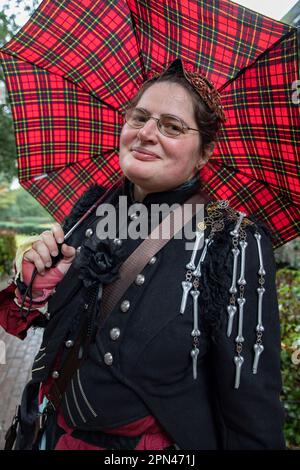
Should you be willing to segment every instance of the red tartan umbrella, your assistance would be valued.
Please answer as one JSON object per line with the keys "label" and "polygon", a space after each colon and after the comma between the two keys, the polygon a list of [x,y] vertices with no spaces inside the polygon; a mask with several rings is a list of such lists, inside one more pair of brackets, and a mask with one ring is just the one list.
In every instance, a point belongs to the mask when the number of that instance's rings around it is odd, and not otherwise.
{"label": "red tartan umbrella", "polygon": [[216,198],[228,199],[234,208],[254,214],[274,230],[273,240],[275,248],[300,234],[300,200],[299,167],[300,117],[297,95],[293,91],[293,85],[299,78],[297,54],[297,32],[295,28],[260,15],[227,0],[168,0],[161,2],[150,0],[105,1],[99,0],[44,0],[27,24],[0,52],[13,113],[17,146],[20,183],[59,221],[63,219],[79,196],[90,185],[95,182],[108,187],[119,177],[118,151],[119,135],[122,124],[122,113],[128,101],[152,70],[160,71],[177,57],[207,76],[220,91],[227,118],[214,154],[209,163],[200,171],[207,190]]}

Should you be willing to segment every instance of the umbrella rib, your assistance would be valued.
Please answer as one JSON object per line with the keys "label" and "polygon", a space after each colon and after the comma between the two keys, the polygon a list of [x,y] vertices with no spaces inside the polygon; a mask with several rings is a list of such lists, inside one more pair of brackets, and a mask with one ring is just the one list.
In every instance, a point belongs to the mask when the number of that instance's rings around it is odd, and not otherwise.
{"label": "umbrella rib", "polygon": [[[252,62],[238,71],[235,75],[231,78],[218,89],[219,93],[222,93],[227,86],[231,84],[234,81],[241,75],[245,73],[245,71],[249,69],[255,65],[257,61],[258,61],[272,49],[276,47],[279,43],[283,41],[289,37],[296,34],[297,37],[298,32],[300,32],[300,28],[298,28],[292,27],[292,29],[286,33],[269,47],[256,57],[253,62]],[[299,34],[300,37],[300,33]]]}
{"label": "umbrella rib", "polygon": [[[62,165],[61,167],[57,167],[46,172],[35,175],[30,177],[31,178],[35,180],[41,179],[45,177],[51,176],[54,172],[54,174],[60,172],[60,171],[78,164],[80,164],[83,162],[88,162],[92,160],[92,159],[96,159],[99,158],[99,154],[95,154],[85,158],[83,158],[77,161],[70,162]],[[101,154],[101,158],[102,157],[104,161],[112,154],[116,154],[120,150],[116,149],[113,149],[108,151]],[[20,181],[26,180],[25,181],[28,179],[28,175],[25,174],[23,177],[19,175]]]}
{"label": "umbrella rib", "polygon": [[[236,174],[238,173],[244,176],[255,183],[258,183],[267,188],[269,188],[273,190],[274,191],[281,193],[288,201],[293,203],[294,204],[295,204],[295,200],[290,197],[289,196],[290,190],[286,190],[283,188],[279,188],[273,184],[271,183],[267,183],[266,181],[255,178],[254,178],[250,175],[246,173],[245,173],[239,169],[234,168],[227,165],[227,169],[232,172]],[[211,168],[213,172],[217,166],[221,171],[222,167],[222,166],[215,162],[209,162],[208,164]]]}
{"label": "umbrella rib", "polygon": [[51,71],[51,72],[39,66],[38,66],[33,62],[21,58],[15,53],[2,47],[1,49],[0,47],[0,54],[2,52],[21,61],[25,63],[27,63],[33,66],[37,69],[47,73],[58,77],[66,82],[70,83],[73,86],[78,88],[84,92],[88,94],[94,98],[100,103],[106,106],[112,110],[114,111],[118,111],[118,109],[111,105],[112,104],[107,103],[91,90],[89,90],[83,87],[79,84],[74,81],[72,81],[64,76],[63,76]]}

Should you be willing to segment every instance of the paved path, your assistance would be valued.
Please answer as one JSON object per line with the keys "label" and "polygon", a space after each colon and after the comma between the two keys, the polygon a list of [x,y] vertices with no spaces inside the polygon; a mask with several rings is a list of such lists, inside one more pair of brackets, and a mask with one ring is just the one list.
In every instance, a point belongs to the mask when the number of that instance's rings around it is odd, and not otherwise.
{"label": "paved path", "polygon": [[[3,346],[5,349],[5,359],[0,351],[0,444],[0,449],[3,449],[5,432],[10,425],[15,412],[16,406],[19,402],[24,386],[30,378],[31,374],[31,366],[35,355],[40,346],[42,333],[42,329],[30,329],[26,339],[22,341],[12,335],[8,335],[0,326],[0,344],[3,353]],[[0,290],[4,288],[6,283],[2,282],[0,285]]]}

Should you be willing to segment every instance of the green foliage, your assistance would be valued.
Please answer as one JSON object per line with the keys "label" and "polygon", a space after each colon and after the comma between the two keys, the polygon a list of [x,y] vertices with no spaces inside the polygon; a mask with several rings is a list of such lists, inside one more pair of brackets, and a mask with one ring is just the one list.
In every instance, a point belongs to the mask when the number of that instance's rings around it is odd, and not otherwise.
{"label": "green foliage", "polygon": [[27,216],[23,218],[22,217],[22,222],[26,223],[27,224],[35,225],[48,226],[52,223],[52,221],[50,217],[38,216]]}
{"label": "green foliage", "polygon": [[13,191],[9,191],[9,184],[3,173],[0,176],[0,218],[4,218],[4,213],[15,201],[15,195]]}
{"label": "green foliage", "polygon": [[[12,119],[10,111],[4,91],[1,96],[0,105],[0,168],[1,174],[5,176],[10,181],[17,175],[16,160],[16,150]],[[15,22],[15,16],[13,15],[7,16],[7,10],[8,6],[7,3],[2,5],[0,13],[0,46],[7,42],[17,30],[17,26]],[[2,69],[0,67],[0,81],[4,83],[4,77]]]}
{"label": "green foliage", "polygon": [[[4,175],[10,182],[17,175],[16,154],[16,147],[13,126],[13,122],[6,92],[0,93],[4,96],[0,96],[0,174]],[[13,35],[15,35],[19,28],[15,21],[16,16],[12,14],[8,15],[9,1],[2,2],[0,9],[0,47],[9,41]],[[16,0],[15,3],[20,12],[26,11],[30,14],[37,7],[41,0]],[[4,76],[2,68],[0,66],[0,81],[2,86],[4,82]]]}
{"label": "green foliage", "polygon": [[53,219],[50,215],[34,198],[34,197],[22,188],[19,188],[16,192],[16,206],[19,211],[19,218],[28,217],[41,217],[46,218],[53,221]]}
{"label": "green foliage", "polygon": [[285,432],[286,441],[289,448],[300,448],[300,362],[299,364],[300,355],[300,271],[285,268],[277,271],[277,284],[281,326],[282,351],[281,356],[283,387],[282,398],[286,415]]}
{"label": "green foliage", "polygon": [[16,247],[15,236],[14,232],[0,230],[0,276],[3,276],[5,274],[11,274],[12,267],[14,258],[16,253]]}
{"label": "green foliage", "polygon": [[276,262],[278,268],[288,267],[292,267],[296,269],[300,269],[300,237],[298,237],[290,241],[279,248],[276,249],[274,253]]}
{"label": "green foliage", "polygon": [[17,175],[16,156],[16,150],[13,126],[11,115],[4,111],[5,106],[1,104],[0,109],[0,164],[1,172],[10,182]]}
{"label": "green foliage", "polygon": [[3,184],[3,189],[1,192],[1,181],[0,183],[0,221],[25,222],[25,217],[27,223],[52,223],[54,220],[46,210],[26,191],[21,187],[15,190],[11,191],[7,188],[5,189]]}
{"label": "green foliage", "polygon": [[9,15],[9,17],[7,12],[8,8],[8,3],[6,3],[2,5],[0,13],[0,46],[1,46],[7,42],[8,42],[10,38],[14,35],[17,30],[17,25],[15,21],[15,15]]}
{"label": "green foliage", "polygon": [[0,222],[0,230],[10,230],[14,232],[14,233],[32,235],[40,234],[41,232],[50,228],[52,224],[35,224],[29,223],[23,222],[25,223],[5,222]]}

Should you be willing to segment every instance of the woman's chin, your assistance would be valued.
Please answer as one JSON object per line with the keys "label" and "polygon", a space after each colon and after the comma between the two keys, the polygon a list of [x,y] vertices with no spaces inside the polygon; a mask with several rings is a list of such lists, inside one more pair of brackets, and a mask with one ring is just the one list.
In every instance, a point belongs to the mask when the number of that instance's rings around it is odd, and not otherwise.
{"label": "woman's chin", "polygon": [[121,166],[121,168],[126,177],[130,180],[136,184],[139,184],[143,182],[151,180],[158,173],[158,169],[153,168],[153,166],[150,167],[149,162],[143,162],[143,164],[134,164],[126,166]]}

